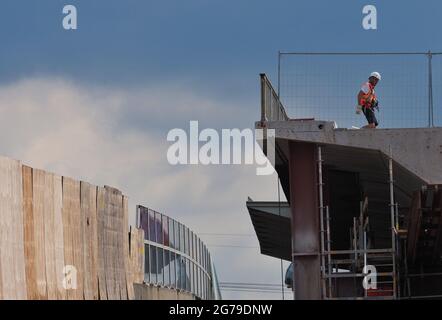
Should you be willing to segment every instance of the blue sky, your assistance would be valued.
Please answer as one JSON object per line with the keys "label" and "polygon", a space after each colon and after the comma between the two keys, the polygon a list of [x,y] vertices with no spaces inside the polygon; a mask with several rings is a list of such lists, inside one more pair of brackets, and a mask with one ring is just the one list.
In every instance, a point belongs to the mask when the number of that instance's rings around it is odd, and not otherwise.
{"label": "blue sky", "polygon": [[[131,197],[133,205],[139,203],[170,215],[198,232],[254,234],[244,203],[249,195],[256,200],[270,200],[276,198],[276,181],[255,177],[253,168],[172,168],[165,162],[166,132],[175,127],[187,128],[189,120],[199,120],[203,125],[215,128],[252,127],[259,116],[259,73],[266,72],[276,86],[277,51],[442,51],[440,38],[442,1],[348,1],[178,0],[174,1],[110,0],[47,0],[43,1],[19,0],[2,0],[0,10],[0,154],[11,156],[32,165],[90,181],[97,184],[112,184],[122,189]],[[279,282],[279,261],[261,256],[257,250],[209,247],[216,262],[220,281]],[[365,31],[362,27],[362,7],[367,4],[375,4],[378,11],[378,31]],[[71,3],[78,8],[78,31],[65,31],[62,27],[62,7]],[[245,244],[237,239],[202,239],[208,244],[258,246],[255,238]],[[262,298],[266,296],[238,294],[225,295],[230,298]],[[435,85],[442,86],[442,72],[435,75]],[[379,87],[387,102],[389,92]],[[384,89],[390,85],[387,76]],[[442,69],[441,62],[434,63]],[[195,182],[189,189],[189,181]]]}
{"label": "blue sky", "polygon": [[[215,92],[246,86],[261,71],[274,75],[276,70],[276,54],[278,50],[344,51],[401,50],[440,50],[438,30],[440,26],[439,14],[442,10],[441,1],[424,1],[425,5],[417,1],[271,1],[250,0],[224,1],[158,1],[122,0],[42,1],[6,0],[2,2],[0,20],[2,45],[1,56],[2,63],[0,76],[3,81],[32,73],[54,73],[89,81],[125,84],[129,83],[167,81],[171,79],[191,79]],[[77,5],[79,17],[79,29],[73,33],[61,29],[61,8],[67,3]],[[362,6],[368,3],[375,4],[378,10],[378,31],[364,31],[361,26]]]}

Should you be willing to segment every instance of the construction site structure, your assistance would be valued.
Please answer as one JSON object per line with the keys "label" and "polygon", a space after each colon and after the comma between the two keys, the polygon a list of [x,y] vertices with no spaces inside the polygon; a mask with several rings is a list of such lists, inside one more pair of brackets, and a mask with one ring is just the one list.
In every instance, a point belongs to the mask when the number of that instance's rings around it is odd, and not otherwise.
{"label": "construction site structure", "polygon": [[[247,205],[260,245],[261,253],[293,262],[292,285],[295,299],[409,299],[442,298],[442,128],[354,129],[339,129],[333,121],[320,121],[313,119],[290,119],[266,75],[261,74],[261,119],[256,124],[256,128],[265,131],[262,146],[265,155],[273,147],[275,154],[275,167],[283,190],[288,202],[247,201]],[[274,144],[267,136],[268,130],[274,130]]]}

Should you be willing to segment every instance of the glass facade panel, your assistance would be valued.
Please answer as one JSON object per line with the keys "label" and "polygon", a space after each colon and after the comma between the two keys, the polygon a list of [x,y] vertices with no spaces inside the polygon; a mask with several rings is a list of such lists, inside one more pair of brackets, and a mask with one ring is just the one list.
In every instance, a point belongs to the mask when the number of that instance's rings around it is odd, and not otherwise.
{"label": "glass facade panel", "polygon": [[186,269],[185,258],[181,256],[180,263],[181,271],[180,269],[181,285],[180,289],[186,290]]}
{"label": "glass facade panel", "polygon": [[173,228],[174,224],[173,220],[170,218],[168,218],[168,225],[169,231],[168,229],[169,245],[172,249],[173,248],[175,247],[174,236],[174,232]]}
{"label": "glass facade panel", "polygon": [[137,206],[138,218],[137,225],[145,231],[145,236],[148,243],[145,243],[145,253],[144,262],[145,274],[144,278],[147,283],[170,287],[180,290],[190,292],[203,299],[207,299],[215,297],[212,291],[211,278],[211,266],[210,253],[205,245],[196,234],[184,225],[166,216],[147,208],[141,206]]}
{"label": "glass facade panel", "polygon": [[201,244],[199,238],[197,238],[197,249],[198,247],[197,251],[198,255],[197,256],[197,260],[198,264],[202,265],[201,264]]}
{"label": "glass facade panel", "polygon": [[202,259],[201,264],[204,269],[205,269],[205,249],[203,245],[202,246]]}
{"label": "glass facade panel", "polygon": [[170,282],[172,287],[176,288],[177,284],[176,283],[176,267],[175,269],[176,260],[175,253],[171,252],[170,255]]}
{"label": "glass facade panel", "polygon": [[187,252],[186,252],[190,257],[191,253],[191,233],[189,229],[187,229],[186,238],[187,236],[187,242],[186,240],[187,246]]}
{"label": "glass facade panel", "polygon": [[199,254],[198,245],[198,237],[196,237],[195,240],[195,259],[198,264],[199,262],[199,257],[198,259]]}
{"label": "glass facade panel", "polygon": [[179,233],[180,241],[179,250],[182,252],[184,252],[184,232],[183,228],[184,229],[182,224],[179,224]]}
{"label": "glass facade panel", "polygon": [[201,292],[201,297],[203,297],[204,292],[203,288],[204,284],[204,272],[203,274],[202,269],[200,269],[201,281],[201,290],[200,288]]}
{"label": "glass facade panel", "polygon": [[195,251],[195,260],[198,261],[198,237],[195,237],[195,243],[194,241]]}
{"label": "glass facade panel", "polygon": [[148,237],[149,228],[148,230],[148,222],[149,218],[148,215],[148,211],[146,208],[142,207],[138,207],[139,221],[140,224],[139,227],[144,230],[144,235],[146,240],[150,239]]}
{"label": "glass facade panel", "polygon": [[202,297],[202,277],[201,270],[202,269],[198,268],[198,276],[199,280],[198,287],[199,296]]}
{"label": "glass facade panel", "polygon": [[155,212],[149,209],[148,212],[149,219],[148,220],[149,231],[149,235],[148,239],[151,241],[155,241],[156,240],[155,225]]}
{"label": "glass facade panel", "polygon": [[190,262],[187,258],[186,261],[186,290],[190,292],[191,291],[190,280],[191,273],[190,270]]}
{"label": "glass facade panel", "polygon": [[202,299],[205,299],[205,286],[206,278],[204,273],[202,273]]}
{"label": "glass facade panel", "polygon": [[157,282],[160,286],[161,285],[164,283],[164,264],[163,249],[159,248],[157,248],[157,257],[158,263],[157,261],[158,269],[158,273]]}
{"label": "glass facade panel", "polygon": [[193,239],[194,235],[192,231],[190,231],[189,234],[189,242],[190,256],[193,260]]}
{"label": "glass facade panel", "polygon": [[157,248],[154,246],[150,246],[150,279],[151,283],[156,284],[157,282]]}
{"label": "glass facade panel", "polygon": [[179,249],[179,245],[180,247],[179,241],[180,243],[179,234],[179,223],[176,221],[174,221],[174,231],[175,235],[174,239],[175,241],[175,245],[174,249],[180,250]]}
{"label": "glass facade panel", "polygon": [[163,242],[163,238],[162,221],[161,214],[159,213],[155,213],[155,221],[156,237],[155,241],[160,244],[164,243]]}
{"label": "glass facade panel", "polygon": [[176,270],[176,277],[177,289],[180,289],[181,287],[181,255],[177,254],[176,255],[176,266],[175,264]]}
{"label": "glass facade panel", "polygon": [[168,221],[168,217],[163,215],[162,218],[163,237],[163,245],[167,246],[171,245],[169,243],[169,234]]}
{"label": "glass facade panel", "polygon": [[149,249],[149,245],[145,244],[145,261],[144,259],[145,265],[144,264],[145,272],[144,279],[148,284],[150,281],[150,258],[149,260],[150,254]]}
{"label": "glass facade panel", "polygon": [[204,247],[204,269],[207,270],[208,270],[208,266],[207,261],[208,253],[207,248],[203,243]]}
{"label": "glass facade panel", "polygon": [[187,246],[188,248],[187,240],[188,242],[187,235],[187,226],[186,228],[183,224],[183,251],[186,255],[187,253]]}
{"label": "glass facade panel", "polygon": [[192,292],[194,292],[194,281],[193,283],[194,275],[193,270],[194,264],[191,260],[190,262],[190,290]]}
{"label": "glass facade panel", "polygon": [[171,285],[170,280],[170,251],[166,250],[164,250],[164,284],[165,286],[169,286]]}

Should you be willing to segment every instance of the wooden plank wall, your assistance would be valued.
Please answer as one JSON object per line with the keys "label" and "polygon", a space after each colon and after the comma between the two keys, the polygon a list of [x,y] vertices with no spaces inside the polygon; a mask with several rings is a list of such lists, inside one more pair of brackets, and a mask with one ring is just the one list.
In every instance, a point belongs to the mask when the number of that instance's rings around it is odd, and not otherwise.
{"label": "wooden plank wall", "polygon": [[45,198],[45,171],[34,169],[32,174],[33,196],[33,213],[34,217],[33,221],[34,229],[34,234],[35,256],[34,264],[36,279],[36,290],[35,295],[36,299],[47,299],[46,274],[45,244],[45,224],[44,209]]}
{"label": "wooden plank wall", "polygon": [[54,234],[55,226],[54,201],[54,175],[43,171],[42,173],[43,183],[41,192],[43,193],[42,197],[43,201],[42,205],[43,209],[42,213],[44,228],[44,242],[43,246],[45,257],[46,284],[47,296],[49,300],[57,300],[57,283],[55,251],[55,232]]}
{"label": "wooden plank wall", "polygon": [[25,262],[27,263],[25,265],[27,285],[27,298],[33,300],[38,298],[36,270],[35,264],[36,262],[36,252],[34,231],[33,198],[33,169],[24,165],[22,168],[23,184],[23,203],[24,225]]}
{"label": "wooden plank wall", "polygon": [[[62,215],[63,229],[64,251],[64,258],[65,266],[75,266],[74,260],[73,235],[74,232],[73,227],[73,220],[71,212],[72,211],[71,207],[73,207],[72,202],[75,201],[71,198],[74,190],[75,189],[74,182],[70,179],[63,177],[62,182],[62,186],[63,190],[62,195]],[[66,300],[75,300],[75,295],[73,290],[66,290]],[[64,285],[69,286],[69,282]]]}
{"label": "wooden plank wall", "polygon": [[[142,282],[144,275],[144,236],[141,230],[128,228],[128,200],[119,190],[107,186],[103,188],[22,165],[17,161],[0,157],[0,299],[70,299],[105,300],[134,299],[133,281]],[[76,290],[65,289],[66,266],[74,266],[76,270]]]}
{"label": "wooden plank wall", "polygon": [[13,220],[12,218],[13,229],[13,244],[12,248],[13,252],[15,283],[15,291],[17,299],[26,299],[27,295],[25,266],[24,247],[24,226],[23,203],[22,167],[20,161],[12,161],[12,168],[11,172],[12,176],[12,192],[14,200],[12,206]]}
{"label": "wooden plank wall", "polygon": [[57,175],[53,175],[53,192],[54,226],[54,235],[55,243],[54,247],[55,253],[55,269],[56,291],[56,299],[62,300],[66,299],[67,295],[66,290],[63,285],[64,275],[65,260],[64,259],[64,237],[63,214],[63,208],[62,210],[63,200],[62,177]]}
{"label": "wooden plank wall", "polygon": [[118,250],[117,246],[118,236],[117,224],[118,206],[117,200],[118,190],[105,186],[106,209],[104,212],[104,228],[103,232],[104,236],[104,260],[106,279],[106,287],[109,300],[120,300],[119,283],[117,279],[117,254]]}
{"label": "wooden plank wall", "polygon": [[67,290],[67,298],[70,300],[81,300],[84,298],[83,289],[83,279],[84,275],[83,270],[83,244],[81,231],[82,229],[80,203],[80,182],[74,180],[70,178],[63,177],[63,222],[64,228],[65,262],[66,266],[73,266],[76,271],[76,288],[72,290]]}
{"label": "wooden plank wall", "polygon": [[130,243],[131,237],[129,229],[128,218],[128,198],[123,195],[123,221],[125,222],[123,225],[124,230],[123,235],[127,235],[125,240],[123,242],[124,246],[123,251],[124,249],[124,253],[125,261],[124,259],[126,274],[126,285],[127,299],[134,300],[135,296],[133,282],[133,274],[131,258],[130,251]]}
{"label": "wooden plank wall", "polygon": [[144,252],[145,248],[144,243],[144,229],[132,228],[131,226],[130,233],[130,252],[131,266],[132,276],[131,283],[143,283],[144,279]]}
{"label": "wooden plank wall", "polygon": [[86,182],[81,182],[81,210],[82,228],[83,242],[84,244],[83,248],[84,252],[83,256],[84,266],[84,298],[87,300],[97,300],[99,296],[98,291],[98,276],[97,272],[98,262],[97,215],[97,188]]}
{"label": "wooden plank wall", "polygon": [[5,299],[26,299],[26,293],[24,247],[23,200],[22,177],[22,172],[21,165],[18,161],[0,157],[0,261],[0,298]]}
{"label": "wooden plank wall", "polygon": [[104,188],[98,186],[97,191],[97,228],[98,258],[98,266],[97,270],[98,276],[99,296],[100,300],[107,300],[108,298],[106,283],[105,262],[105,248],[104,229],[106,205],[106,192]]}

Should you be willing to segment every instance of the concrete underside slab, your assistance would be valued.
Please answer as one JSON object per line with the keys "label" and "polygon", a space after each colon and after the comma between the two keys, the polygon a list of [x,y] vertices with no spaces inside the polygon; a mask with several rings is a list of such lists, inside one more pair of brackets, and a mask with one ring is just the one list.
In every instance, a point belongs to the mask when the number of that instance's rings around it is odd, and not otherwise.
{"label": "concrete underside slab", "polygon": [[[283,178],[288,177],[289,141],[313,143],[323,146],[324,160],[324,165],[334,169],[358,173],[361,180],[361,187],[375,199],[378,195],[384,198],[388,179],[388,161],[391,147],[395,185],[395,196],[397,201],[404,208],[409,206],[413,192],[426,184],[442,184],[442,128],[377,129],[336,129],[334,122],[309,120],[291,120],[265,122],[265,128],[275,130],[276,140],[276,159],[275,167],[279,174],[284,192],[290,203],[290,189],[288,180]],[[256,122],[256,128],[262,128],[261,122]]]}
{"label": "concrete underside slab", "polygon": [[[420,180],[427,184],[442,184],[442,128],[416,128],[384,129],[336,129],[334,123],[329,121],[299,120],[292,120],[290,121],[284,121],[266,122],[266,129],[275,129],[276,136],[280,148],[286,156],[288,152],[285,142],[280,140],[290,140],[302,142],[308,142],[320,144],[369,150],[381,152],[385,156],[389,155],[389,148],[391,147],[392,156],[395,162]],[[256,127],[261,129],[260,122],[256,122]]]}
{"label": "concrete underside slab", "polygon": [[[265,122],[266,129],[274,129],[276,136],[276,166],[286,197],[290,203],[289,162],[289,141],[313,143],[322,146],[323,163],[327,173],[336,172],[335,177],[329,183],[336,185],[340,180],[344,185],[339,186],[340,190],[346,187],[343,178],[346,172],[356,174],[360,190],[364,196],[368,196],[370,205],[373,228],[386,231],[378,231],[379,237],[389,236],[389,187],[388,164],[390,149],[393,160],[394,188],[394,196],[401,214],[408,214],[413,192],[428,184],[442,184],[442,128],[390,129],[336,129],[333,122],[307,120]],[[335,200],[332,206],[330,214],[336,218],[332,222],[332,228],[333,234],[348,234],[348,223],[343,223],[336,217],[349,221],[358,214],[358,210],[343,210],[347,200]],[[282,256],[277,250],[269,250],[266,254],[277,256]],[[382,247],[389,244],[380,239],[378,243]],[[261,123],[257,122],[256,127],[261,128]],[[351,191],[349,187],[345,194]]]}

